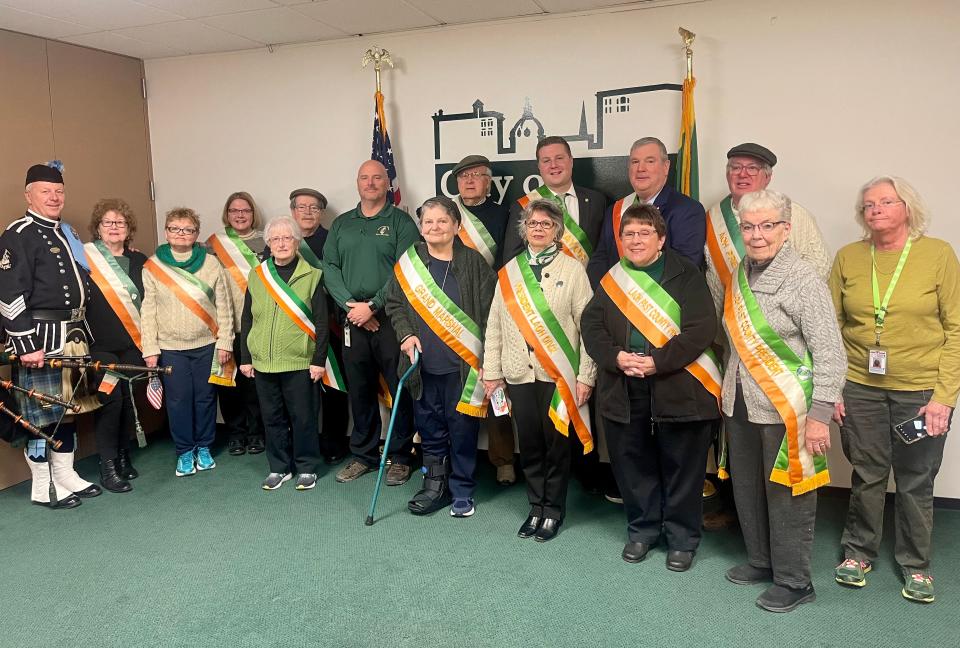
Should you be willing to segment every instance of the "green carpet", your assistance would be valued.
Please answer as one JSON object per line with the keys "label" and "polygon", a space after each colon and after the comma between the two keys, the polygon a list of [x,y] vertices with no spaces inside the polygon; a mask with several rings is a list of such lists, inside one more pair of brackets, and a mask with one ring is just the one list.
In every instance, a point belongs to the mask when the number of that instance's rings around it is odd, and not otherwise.
{"label": "green carpet", "polygon": [[[544,545],[514,536],[527,511],[523,485],[502,489],[494,484],[492,469],[483,462],[475,517],[455,520],[444,511],[427,518],[414,518],[404,506],[418,487],[415,478],[402,488],[383,488],[375,526],[363,525],[374,483],[372,474],[350,484],[335,484],[332,471],[322,471],[317,489],[297,493],[290,483],[269,494],[258,487],[267,470],[264,455],[234,458],[220,452],[215,471],[176,479],[171,442],[160,440],[133,456],[141,475],[130,494],[105,493],[72,511],[52,511],[28,504],[28,483],[0,492],[0,574],[4,612],[0,630],[0,647],[333,646],[337,647],[696,646],[776,647],[958,645],[960,512],[937,509],[934,535],[937,603],[925,607],[902,600],[889,529],[880,559],[863,590],[843,589],[832,581],[846,500],[837,496],[821,496],[814,560],[817,601],[785,616],[764,612],[753,605],[763,586],[736,586],[725,581],[723,572],[746,557],[739,536],[734,532],[706,533],[692,571],[680,575],[664,569],[665,549],[655,549],[644,563],[630,566],[619,558],[625,534],[621,508],[571,486],[567,521],[558,539]],[[78,463],[81,474],[93,478],[97,466],[93,458]]]}

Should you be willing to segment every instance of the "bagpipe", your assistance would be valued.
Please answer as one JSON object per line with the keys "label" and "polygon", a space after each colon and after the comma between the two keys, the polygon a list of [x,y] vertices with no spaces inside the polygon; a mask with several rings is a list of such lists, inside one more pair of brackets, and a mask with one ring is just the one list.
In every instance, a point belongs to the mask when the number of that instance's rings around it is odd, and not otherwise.
{"label": "bagpipe", "polygon": [[[117,363],[109,363],[98,361],[94,361],[88,356],[74,356],[76,357],[50,358],[44,360],[44,365],[50,368],[59,369],[75,369],[99,371],[106,371],[170,375],[173,371],[173,366],[160,366],[154,367]],[[0,352],[0,364],[13,364],[18,360],[18,356],[10,353]]]}

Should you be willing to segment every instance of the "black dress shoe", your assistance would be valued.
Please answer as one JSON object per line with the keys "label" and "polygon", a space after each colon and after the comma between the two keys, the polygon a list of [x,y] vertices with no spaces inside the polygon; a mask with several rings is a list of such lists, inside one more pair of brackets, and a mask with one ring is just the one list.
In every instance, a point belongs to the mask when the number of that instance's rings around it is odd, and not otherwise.
{"label": "black dress shoe", "polygon": [[542,518],[531,515],[528,517],[520,528],[517,534],[519,538],[529,538],[534,536],[540,525]]}
{"label": "black dress shoe", "polygon": [[246,449],[249,454],[259,454],[265,451],[265,447],[264,442],[264,438],[258,436],[252,438],[248,440],[247,448]]}
{"label": "black dress shoe", "polygon": [[629,563],[638,563],[644,560],[646,556],[652,547],[652,545],[650,544],[639,542],[628,542],[625,545],[621,555],[623,560]]}
{"label": "black dress shoe", "polygon": [[55,509],[70,509],[81,505],[81,501],[80,498],[73,494],[55,503],[32,501],[33,504]]}
{"label": "black dress shoe", "polygon": [[689,551],[669,550],[667,556],[666,565],[669,570],[677,572],[684,572],[690,569],[695,552]]}
{"label": "black dress shoe", "polygon": [[246,449],[245,442],[240,439],[231,439],[228,443],[228,454],[232,456],[238,456],[246,454]]}
{"label": "black dress shoe", "polygon": [[553,539],[557,535],[562,524],[562,520],[559,520],[551,518],[545,518],[541,523],[534,536],[535,541],[540,542],[546,542]]}
{"label": "black dress shoe", "polygon": [[91,484],[90,486],[80,491],[73,493],[77,496],[81,498],[89,498],[98,496],[102,494],[102,488],[95,484]]}

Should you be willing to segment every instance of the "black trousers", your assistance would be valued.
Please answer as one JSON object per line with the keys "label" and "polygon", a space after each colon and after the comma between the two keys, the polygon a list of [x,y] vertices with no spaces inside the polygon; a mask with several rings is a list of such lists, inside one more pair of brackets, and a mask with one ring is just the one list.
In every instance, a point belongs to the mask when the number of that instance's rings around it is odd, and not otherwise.
{"label": "black trousers", "polygon": [[317,427],[320,403],[317,384],[311,381],[307,370],[274,373],[256,372],[255,381],[266,434],[266,452],[271,472],[316,473],[320,454]]}
{"label": "black trousers", "polygon": [[[229,439],[244,442],[247,438],[264,436],[264,428],[254,379],[248,378],[238,371],[236,377],[236,387],[217,386],[217,393],[220,410],[229,434]],[[240,353],[240,333],[236,334],[234,345],[234,357],[239,363]]]}
{"label": "black trousers", "polygon": [[459,402],[462,389],[459,371],[442,375],[437,375],[421,371],[423,391],[420,399],[413,402],[414,419],[421,437],[423,456],[449,457],[451,472],[449,478],[450,491],[454,498],[473,498],[476,486],[474,475],[477,458],[477,442],[481,419],[458,412],[455,408]]}
{"label": "black trousers", "polygon": [[703,469],[709,448],[714,420],[652,424],[651,416],[651,379],[627,378],[630,403],[630,424],[622,424],[605,417],[604,423],[612,468],[623,499],[628,525],[628,537],[631,542],[656,543],[662,536],[670,550],[689,551],[697,550],[701,537]]}
{"label": "black trousers", "polygon": [[[349,416],[349,398],[347,393],[330,388],[324,388],[321,392],[322,408],[319,431],[320,435],[321,452],[327,456],[343,456],[347,451],[349,444],[348,434]],[[342,351],[342,338],[331,331],[329,342],[342,369],[344,365]]]}
{"label": "black trousers", "polygon": [[[528,384],[508,384],[507,389],[512,405],[512,412],[517,431],[521,465],[526,483],[531,515],[562,520],[565,514],[565,505],[571,466],[570,452],[571,446],[569,439],[558,432],[549,415],[549,407],[556,385],[551,382],[536,381]],[[576,434],[571,430],[568,434]]]}
{"label": "black trousers", "polygon": [[[134,428],[134,410],[135,404],[131,396],[128,380],[121,380],[110,394],[97,393],[102,406],[94,411],[94,432],[96,447],[102,459],[113,459],[117,457],[119,449],[130,449],[130,435]],[[112,352],[92,350],[90,355],[94,360],[103,362],[142,365],[144,360],[138,349],[134,348]]]}
{"label": "black trousers", "polygon": [[[356,459],[370,466],[378,466],[380,458],[378,451],[382,426],[378,401],[379,376],[383,376],[394,399],[398,382],[397,369],[400,351],[395,332],[387,317],[381,317],[378,332],[371,332],[349,324],[351,341],[350,346],[344,346],[344,371],[349,388],[349,396],[354,422],[350,440],[350,450]],[[389,451],[390,458],[397,464],[409,464],[413,435],[411,398],[405,391],[395,404],[398,408]]]}

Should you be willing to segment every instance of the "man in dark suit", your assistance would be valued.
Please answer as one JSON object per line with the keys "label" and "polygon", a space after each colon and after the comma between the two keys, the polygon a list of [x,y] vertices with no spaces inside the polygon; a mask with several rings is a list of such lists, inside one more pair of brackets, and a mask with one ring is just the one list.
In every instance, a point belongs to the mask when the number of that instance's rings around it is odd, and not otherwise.
{"label": "man in dark suit", "polygon": [[[509,222],[505,236],[503,262],[510,260],[524,248],[518,228],[523,207],[529,200],[546,198],[558,201],[565,213],[565,223],[576,240],[565,237],[565,247],[586,265],[600,238],[607,198],[600,192],[573,184],[572,177],[574,160],[568,142],[561,136],[549,136],[539,141],[536,150],[538,169],[544,185],[511,204]],[[570,219],[576,227],[570,227]]]}
{"label": "man in dark suit", "polygon": [[588,274],[594,289],[606,272],[620,260],[618,226],[620,213],[631,205],[637,203],[653,204],[659,209],[667,225],[666,244],[698,266],[702,266],[704,245],[706,240],[706,217],[704,207],[698,202],[682,194],[666,184],[670,163],[665,145],[658,138],[645,137],[636,141],[631,148],[628,164],[628,177],[634,192],[613,204],[606,212],[598,247],[592,256],[588,268]]}

